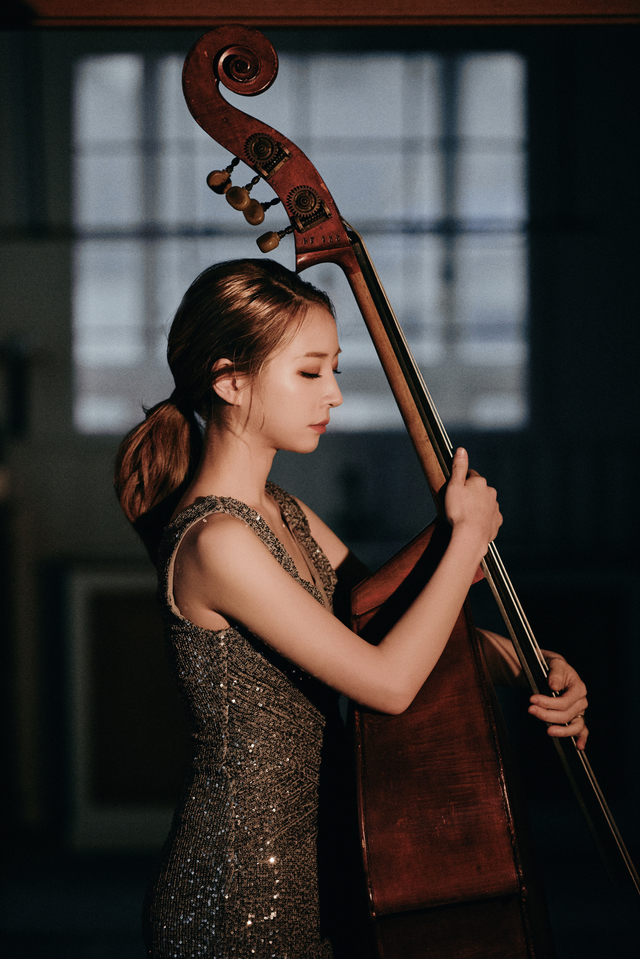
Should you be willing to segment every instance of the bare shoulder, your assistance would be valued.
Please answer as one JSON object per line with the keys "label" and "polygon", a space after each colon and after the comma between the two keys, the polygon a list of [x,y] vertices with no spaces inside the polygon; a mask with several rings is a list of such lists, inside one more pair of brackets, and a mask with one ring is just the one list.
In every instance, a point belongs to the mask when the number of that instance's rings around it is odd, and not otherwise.
{"label": "bare shoulder", "polygon": [[274,596],[282,586],[281,578],[287,576],[264,543],[244,521],[234,515],[213,513],[197,521],[187,530],[176,555],[173,578],[173,591],[176,604],[182,616],[205,628],[225,628],[231,620],[245,622],[245,613],[250,609],[255,597],[258,583],[268,582]]}
{"label": "bare shoulder", "polygon": [[254,551],[263,552],[266,548],[253,530],[241,518],[226,513],[211,513],[194,523],[185,533],[179,550],[182,560],[190,560],[201,566],[213,569],[220,565],[227,566],[229,557],[239,552],[243,553]]}
{"label": "bare shoulder", "polygon": [[349,553],[349,549],[321,518],[303,502],[294,496],[296,502],[306,516],[312,535],[327,557],[332,567],[337,569]]}

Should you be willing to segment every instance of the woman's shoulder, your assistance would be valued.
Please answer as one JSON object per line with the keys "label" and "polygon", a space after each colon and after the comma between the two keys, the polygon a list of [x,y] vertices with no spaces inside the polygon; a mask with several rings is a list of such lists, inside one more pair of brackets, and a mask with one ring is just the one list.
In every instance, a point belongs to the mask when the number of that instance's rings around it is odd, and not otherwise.
{"label": "woman's shoulder", "polygon": [[[221,527],[240,528],[234,523],[225,523],[223,517],[235,518],[242,521],[246,526],[261,528],[264,524],[264,519],[260,512],[242,501],[228,496],[207,495],[199,497],[192,503],[186,506],[177,513],[165,529],[165,533],[169,539],[179,536],[192,527],[196,526],[200,529],[209,522],[215,521],[216,526]],[[293,497],[280,488],[271,483],[267,483],[267,489],[288,510],[301,513],[300,508]]]}
{"label": "woman's shoulder", "polygon": [[228,565],[232,556],[245,556],[263,548],[262,543],[269,535],[269,531],[265,532],[265,525],[258,513],[254,517],[243,515],[237,511],[218,510],[212,509],[197,518],[189,525],[180,541],[180,553],[183,560],[189,555],[201,566],[216,568]]}
{"label": "woman's shoulder", "polygon": [[[198,497],[194,502],[187,505],[176,513],[164,531],[174,535],[176,530],[183,529],[212,514],[217,514],[237,517],[249,525],[261,522],[262,516],[257,510],[240,500],[226,496],[207,495]],[[271,481],[267,481],[265,489],[278,504],[283,511],[302,522],[307,522],[307,509],[302,502]]]}
{"label": "woman's shoulder", "polygon": [[201,559],[218,551],[223,554],[233,540],[238,538],[243,542],[251,544],[257,541],[255,534],[261,535],[263,525],[261,515],[242,502],[228,497],[204,496],[182,509],[165,528],[160,547],[160,567],[171,562],[179,547],[182,558],[187,554],[201,554]]}

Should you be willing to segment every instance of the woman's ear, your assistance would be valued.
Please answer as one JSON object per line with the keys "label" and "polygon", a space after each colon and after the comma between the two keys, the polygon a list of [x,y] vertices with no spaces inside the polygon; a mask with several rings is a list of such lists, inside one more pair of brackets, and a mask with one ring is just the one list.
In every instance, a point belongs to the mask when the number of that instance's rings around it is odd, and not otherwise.
{"label": "woman's ear", "polygon": [[247,384],[247,377],[236,372],[230,359],[223,358],[216,361],[212,368],[212,372],[218,374],[213,381],[212,388],[217,395],[228,404],[233,405],[240,405],[240,393]]}

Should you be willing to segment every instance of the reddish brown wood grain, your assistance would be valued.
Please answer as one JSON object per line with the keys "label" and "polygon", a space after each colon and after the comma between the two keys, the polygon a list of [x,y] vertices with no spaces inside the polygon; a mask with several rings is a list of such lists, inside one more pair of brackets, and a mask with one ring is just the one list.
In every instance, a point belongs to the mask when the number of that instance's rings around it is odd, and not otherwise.
{"label": "reddish brown wood grain", "polygon": [[[518,793],[500,713],[468,610],[463,609],[443,654],[408,711],[395,717],[359,709],[355,717],[359,814],[371,912],[381,957],[409,959],[429,956],[476,959],[485,956],[524,959],[553,956],[544,906],[540,900],[528,841],[529,829]],[[448,523],[436,522],[353,592],[353,628],[372,643],[377,642],[416,595],[439,561],[449,539]]]}

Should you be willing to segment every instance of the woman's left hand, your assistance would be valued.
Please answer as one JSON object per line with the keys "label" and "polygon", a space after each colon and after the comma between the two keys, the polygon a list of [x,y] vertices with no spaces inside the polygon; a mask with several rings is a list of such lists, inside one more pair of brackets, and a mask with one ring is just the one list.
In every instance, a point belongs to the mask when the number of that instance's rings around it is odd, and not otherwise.
{"label": "woman's left hand", "polygon": [[550,736],[565,737],[572,736],[576,738],[576,746],[583,751],[586,745],[588,732],[584,719],[584,713],[588,705],[586,694],[586,687],[573,667],[559,654],[542,650],[549,667],[548,682],[550,689],[559,695],[551,697],[536,693],[530,697],[529,713],[539,719],[549,724],[547,732]]}

